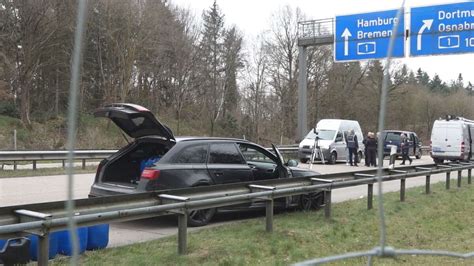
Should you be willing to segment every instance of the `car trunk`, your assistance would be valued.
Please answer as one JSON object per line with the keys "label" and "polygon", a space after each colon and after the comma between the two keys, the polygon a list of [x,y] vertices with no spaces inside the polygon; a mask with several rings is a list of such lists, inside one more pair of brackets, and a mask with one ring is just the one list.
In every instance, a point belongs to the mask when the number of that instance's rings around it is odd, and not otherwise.
{"label": "car trunk", "polygon": [[109,160],[103,168],[102,166],[103,171],[99,180],[99,182],[111,185],[117,185],[135,188],[139,180],[144,167],[148,167],[153,165],[153,162],[158,162],[161,157],[166,154],[170,147],[166,145],[163,141],[147,139],[148,140],[143,140],[137,141],[131,145],[126,147]]}

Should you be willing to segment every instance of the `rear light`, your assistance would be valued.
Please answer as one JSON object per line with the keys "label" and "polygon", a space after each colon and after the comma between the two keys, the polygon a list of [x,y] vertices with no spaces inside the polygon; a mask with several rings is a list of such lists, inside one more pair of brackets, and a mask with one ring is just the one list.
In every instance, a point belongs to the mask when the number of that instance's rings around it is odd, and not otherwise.
{"label": "rear light", "polygon": [[465,151],[465,143],[463,142],[461,142],[461,152],[464,153]]}
{"label": "rear light", "polygon": [[160,175],[160,170],[153,169],[147,168],[145,168],[142,173],[141,176],[141,178],[151,180],[157,180]]}

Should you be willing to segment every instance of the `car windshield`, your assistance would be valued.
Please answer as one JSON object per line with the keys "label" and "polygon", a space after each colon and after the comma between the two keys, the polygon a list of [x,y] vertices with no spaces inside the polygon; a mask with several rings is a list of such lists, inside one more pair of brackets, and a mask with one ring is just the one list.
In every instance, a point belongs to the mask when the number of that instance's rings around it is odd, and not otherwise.
{"label": "car windshield", "polygon": [[[317,130],[320,141],[321,140],[330,140],[334,139],[334,134],[335,136],[336,132],[335,130],[331,130],[319,129]],[[314,132],[314,130],[311,130],[307,135],[305,138],[308,139],[312,139],[314,140],[316,135]]]}

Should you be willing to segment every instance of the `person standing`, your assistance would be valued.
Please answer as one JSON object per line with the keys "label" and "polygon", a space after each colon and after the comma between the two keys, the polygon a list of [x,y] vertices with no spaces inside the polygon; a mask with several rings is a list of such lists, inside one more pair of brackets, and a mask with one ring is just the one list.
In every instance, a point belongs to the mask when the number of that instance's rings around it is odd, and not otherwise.
{"label": "person standing", "polygon": [[371,132],[368,132],[366,137],[364,139],[362,143],[363,143],[365,148],[364,150],[365,166],[369,167],[370,163],[368,155],[367,143],[369,139],[369,136]]}
{"label": "person standing", "polygon": [[[355,134],[354,130],[352,129],[347,137],[347,147],[349,151],[349,162],[351,166],[359,166],[357,165],[358,159],[357,151],[358,149],[358,142],[357,137]],[[353,160],[354,157],[354,162]]]}
{"label": "person standing", "polygon": [[376,162],[376,158],[377,142],[377,138],[376,138],[374,133],[373,132],[369,132],[368,135],[365,148],[367,152],[367,160],[369,165],[367,166],[372,166],[376,167],[377,166]]}
{"label": "person standing", "polygon": [[402,154],[402,158],[403,160],[401,164],[401,165],[405,165],[406,158],[407,160],[408,158],[410,166],[412,163],[412,159],[410,158],[408,154],[409,152],[409,142],[408,138],[406,134],[402,133],[400,137],[400,142]]}

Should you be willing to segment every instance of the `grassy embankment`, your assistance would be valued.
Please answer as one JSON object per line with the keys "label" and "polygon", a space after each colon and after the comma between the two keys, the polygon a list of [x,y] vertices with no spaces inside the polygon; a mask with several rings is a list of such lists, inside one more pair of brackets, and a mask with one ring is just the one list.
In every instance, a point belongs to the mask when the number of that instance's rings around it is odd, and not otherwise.
{"label": "grassy embankment", "polygon": [[[376,209],[367,210],[365,198],[333,205],[333,217],[329,220],[325,220],[323,211],[311,212],[295,212],[285,213],[275,216],[273,234],[266,233],[264,229],[264,217],[229,224],[215,228],[210,228],[188,234],[188,255],[177,256],[177,236],[150,242],[86,253],[81,256],[81,264],[90,265],[286,265],[318,257],[371,249],[379,244],[379,221]],[[474,213],[472,209],[474,202],[474,194],[471,186],[465,186],[460,189],[445,190],[443,182],[433,185],[433,194],[424,195],[424,187],[414,188],[407,191],[406,202],[400,203],[398,193],[385,193],[385,203],[388,244],[396,248],[446,250],[461,252],[473,251],[474,241]],[[375,265],[474,265],[474,259],[464,261],[452,258],[429,256],[401,256],[395,259],[374,259]],[[353,259],[335,263],[335,265],[363,265],[367,263],[367,259]],[[67,258],[55,259],[54,264],[66,264]]]}

